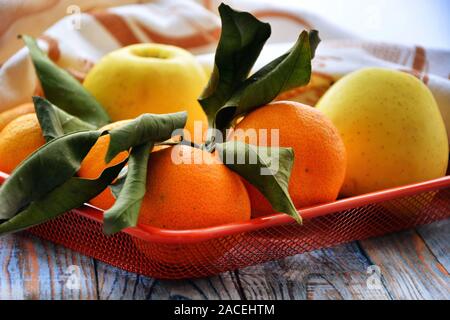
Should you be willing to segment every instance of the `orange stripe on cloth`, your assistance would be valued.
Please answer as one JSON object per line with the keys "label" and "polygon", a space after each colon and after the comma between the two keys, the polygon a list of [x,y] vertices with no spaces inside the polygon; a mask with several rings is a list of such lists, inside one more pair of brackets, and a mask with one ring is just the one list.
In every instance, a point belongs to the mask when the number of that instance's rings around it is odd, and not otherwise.
{"label": "orange stripe on cloth", "polygon": [[404,72],[409,74],[415,77],[420,80],[426,85],[428,85],[429,81],[429,76],[428,74],[424,74],[422,77],[422,73],[418,72],[417,70],[411,69],[403,69],[401,68],[397,70],[403,72]]}
{"label": "orange stripe on cloth", "polygon": [[426,64],[426,52],[424,48],[420,46],[416,46],[413,61],[413,67],[412,65],[413,70],[414,70],[420,73],[425,70],[424,69]]}
{"label": "orange stripe on cloth", "polygon": [[108,30],[111,35],[123,46],[134,44],[141,42],[136,36],[131,29],[124,19],[120,16],[116,14],[109,12],[95,12],[91,14],[104,28]]}
{"label": "orange stripe on cloth", "polygon": [[59,50],[59,45],[57,40],[47,35],[43,35],[38,38],[46,42],[48,46],[48,56],[52,61],[57,62],[59,59],[61,55],[60,48]]}
{"label": "orange stripe on cloth", "polygon": [[429,79],[427,67],[427,61],[426,52],[425,48],[420,46],[416,46],[414,54],[413,63],[412,69],[418,72],[419,74],[419,79],[420,79],[427,85],[428,85]]}
{"label": "orange stripe on cloth", "polygon": [[198,29],[197,33],[187,36],[173,36],[165,35],[156,31],[150,29],[141,23],[137,23],[140,29],[154,42],[177,46],[187,49],[190,49],[203,46],[208,45],[214,42],[219,39],[220,33],[220,27],[210,30],[202,30]]}
{"label": "orange stripe on cloth", "polygon": [[289,13],[290,12],[271,10],[260,10],[253,12],[253,15],[258,18],[283,18],[294,22],[303,26],[308,29],[313,29],[312,25],[309,22],[302,18],[296,15]]}
{"label": "orange stripe on cloth", "polygon": [[203,0],[202,3],[203,1],[203,5],[207,10],[212,11],[213,11],[213,4],[211,0]]}

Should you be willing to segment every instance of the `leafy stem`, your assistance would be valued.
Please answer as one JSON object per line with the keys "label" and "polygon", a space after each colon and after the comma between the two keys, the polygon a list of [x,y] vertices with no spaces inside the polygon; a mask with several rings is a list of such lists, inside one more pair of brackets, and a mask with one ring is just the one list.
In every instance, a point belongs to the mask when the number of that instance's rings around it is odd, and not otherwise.
{"label": "leafy stem", "polygon": [[[218,46],[216,50],[214,68],[208,85],[199,100],[200,104],[207,115],[210,126],[223,134],[227,128],[231,127],[234,120],[238,117],[246,114],[257,108],[270,102],[283,92],[309,83],[311,75],[311,61],[314,57],[316,49],[320,41],[317,31],[303,31],[294,45],[289,51],[265,65],[248,78],[249,72],[256,61],[266,41],[270,35],[270,26],[261,22],[254,17],[246,13],[236,11],[221,3],[219,10],[222,21],[222,31]],[[214,131],[210,131],[206,142],[214,141]]]}
{"label": "leafy stem", "polygon": [[30,56],[35,68],[38,77],[41,83],[45,96],[50,102],[56,105],[64,111],[80,119],[97,127],[105,125],[110,121],[109,116],[97,100],[73,77],[67,72],[58,66],[52,61],[48,57],[38,46],[36,40],[30,36],[22,35],[21,37],[28,48]]}
{"label": "leafy stem", "polygon": [[[314,57],[316,49],[320,41],[317,31],[302,31],[296,42],[289,51],[268,63],[249,77],[250,72],[271,32],[269,25],[260,21],[248,13],[235,11],[226,5],[220,4],[219,11],[222,22],[222,32],[215,55],[214,68],[208,85],[199,99],[201,105],[207,116],[210,127],[206,142],[203,146],[204,151],[222,153],[230,150],[236,156],[257,156],[258,162],[253,165],[246,163],[223,163],[236,172],[257,188],[269,201],[275,210],[288,213],[301,223],[301,220],[289,195],[287,186],[290,176],[294,155],[291,149],[271,147],[263,150],[277,156],[271,158],[265,157],[260,148],[244,144],[218,143],[216,133],[220,132],[222,137],[226,137],[226,130],[231,127],[238,118],[272,101],[281,93],[309,83],[311,75],[311,61]],[[280,171],[266,171],[266,175],[262,175],[259,171],[275,160],[278,164]]]}

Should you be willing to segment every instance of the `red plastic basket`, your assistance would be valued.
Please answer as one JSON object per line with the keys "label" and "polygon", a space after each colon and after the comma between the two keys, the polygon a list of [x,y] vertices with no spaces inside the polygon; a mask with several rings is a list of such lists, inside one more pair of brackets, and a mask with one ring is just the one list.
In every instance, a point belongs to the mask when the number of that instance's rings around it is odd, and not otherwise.
{"label": "red plastic basket", "polygon": [[[300,213],[304,219],[304,225],[298,225],[286,214],[276,214],[242,223],[231,224],[210,228],[180,231],[160,229],[141,225],[135,228],[129,228],[113,236],[107,236],[102,233],[102,211],[87,205],[79,209],[71,211],[51,221],[29,229],[32,234],[59,244],[125,270],[157,278],[174,279],[209,276],[226,271],[244,267],[354,240],[359,240],[392,232],[450,217],[450,176],[420,183],[344,199],[331,203],[301,209]],[[0,184],[8,176],[0,173]]]}

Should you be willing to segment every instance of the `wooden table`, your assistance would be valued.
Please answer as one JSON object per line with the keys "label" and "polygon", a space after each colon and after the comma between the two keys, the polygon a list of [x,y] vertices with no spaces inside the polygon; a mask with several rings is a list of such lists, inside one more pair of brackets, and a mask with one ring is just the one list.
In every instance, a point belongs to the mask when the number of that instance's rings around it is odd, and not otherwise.
{"label": "wooden table", "polygon": [[[377,238],[351,243],[296,256],[207,278],[181,281],[161,281],[126,272],[46,241],[41,240],[24,233],[0,237],[0,299],[250,299],[450,299],[450,219],[409,230]],[[379,266],[380,277],[376,271]]]}

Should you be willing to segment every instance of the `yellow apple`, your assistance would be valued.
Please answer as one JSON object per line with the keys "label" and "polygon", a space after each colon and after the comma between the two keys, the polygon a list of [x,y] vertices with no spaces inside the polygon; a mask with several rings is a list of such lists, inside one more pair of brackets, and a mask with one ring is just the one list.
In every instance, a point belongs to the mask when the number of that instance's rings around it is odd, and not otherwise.
{"label": "yellow apple", "polygon": [[350,196],[427,180],[444,176],[447,168],[449,151],[447,134],[443,120],[432,93],[422,82],[413,76],[403,72],[379,68],[366,68],[347,75],[335,83],[318,102],[317,108],[327,115],[338,129],[346,147],[348,159],[346,177],[340,194]]}
{"label": "yellow apple", "polygon": [[184,110],[188,112],[188,121],[186,127],[193,135],[194,121],[202,121],[206,124],[206,117],[197,100],[207,82],[207,78],[203,69],[192,54],[185,50],[177,47],[159,44],[147,43],[133,45],[116,50],[103,57],[89,72],[84,82],[84,87],[104,106],[112,121],[116,121],[134,118],[144,113],[170,113]]}

